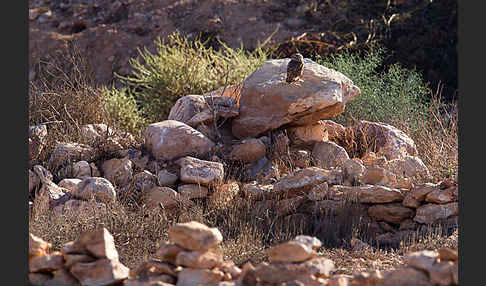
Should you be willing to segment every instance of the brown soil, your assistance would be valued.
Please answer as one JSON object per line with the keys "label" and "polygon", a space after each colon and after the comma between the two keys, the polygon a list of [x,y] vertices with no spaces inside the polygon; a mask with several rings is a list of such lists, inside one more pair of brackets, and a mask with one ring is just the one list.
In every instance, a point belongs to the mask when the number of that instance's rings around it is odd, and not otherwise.
{"label": "brown soil", "polygon": [[452,99],[457,88],[457,54],[456,50],[457,38],[456,1],[424,1],[420,0],[368,1],[347,0],[343,1],[255,0],[213,0],[207,1],[177,0],[110,0],[29,0],[29,70],[31,79],[36,78],[36,70],[42,62],[48,61],[57,54],[65,54],[71,41],[75,42],[82,55],[86,57],[98,84],[112,82],[115,74],[127,75],[130,71],[129,59],[138,55],[137,48],[147,47],[150,51],[154,50],[153,40],[159,37],[164,38],[176,30],[191,38],[199,36],[209,40],[208,44],[218,48],[218,39],[235,49],[241,45],[246,49],[253,49],[260,43],[276,48],[273,57],[283,57],[296,50],[301,51],[306,56],[316,53],[323,55],[344,49],[359,50],[364,49],[372,42],[379,41],[391,50],[387,64],[398,61],[409,68],[416,67],[423,72],[425,78],[434,89],[440,80],[445,85],[444,96]]}

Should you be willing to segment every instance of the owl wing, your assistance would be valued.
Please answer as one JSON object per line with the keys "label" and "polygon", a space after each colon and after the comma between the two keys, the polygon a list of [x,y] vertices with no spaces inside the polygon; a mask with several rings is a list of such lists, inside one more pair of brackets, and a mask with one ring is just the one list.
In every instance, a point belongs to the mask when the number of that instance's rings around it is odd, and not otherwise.
{"label": "owl wing", "polygon": [[301,76],[303,69],[303,63],[298,61],[291,60],[288,64],[287,69],[287,80],[285,80],[289,83],[293,81],[300,76]]}

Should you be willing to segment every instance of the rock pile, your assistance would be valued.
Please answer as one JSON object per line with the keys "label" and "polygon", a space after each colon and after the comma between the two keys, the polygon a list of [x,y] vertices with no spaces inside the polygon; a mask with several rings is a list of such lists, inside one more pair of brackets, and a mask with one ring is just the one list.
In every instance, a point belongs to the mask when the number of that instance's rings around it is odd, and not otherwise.
{"label": "rock pile", "polygon": [[32,285],[90,285],[107,286],[111,285],[144,286],[152,285],[167,286],[194,286],[198,285],[213,286],[288,286],[292,285],[341,286],[347,285],[362,286],[451,285],[458,285],[458,254],[456,250],[445,248],[434,251],[426,250],[405,254],[405,264],[397,269],[385,271],[369,270],[349,275],[335,274],[336,269],[333,261],[319,254],[318,250],[322,245],[318,238],[302,235],[298,236],[291,240],[274,246],[266,250],[270,262],[263,262],[254,266],[250,263],[246,263],[240,268],[230,260],[224,260],[222,251],[217,248],[223,238],[218,229],[210,227],[195,221],[173,225],[169,231],[169,241],[161,241],[155,257],[130,270],[119,262],[112,235],[104,228],[84,233],[76,240],[65,244],[60,251],[47,252],[52,245],[30,233],[29,243],[29,280]]}
{"label": "rock pile", "polygon": [[103,228],[96,230],[83,233],[77,240],[66,243],[59,251],[47,252],[52,245],[46,242],[32,234],[29,234],[29,280],[32,285],[65,285],[69,286],[82,285],[114,285],[128,278],[129,269],[119,261],[118,253],[115,247],[114,239],[107,229]]}
{"label": "rock pile", "polygon": [[[325,118],[341,113],[347,103],[361,92],[345,75],[306,59],[302,81],[291,85],[285,82],[287,59],[268,61],[240,84],[228,87],[222,97],[220,89],[203,95],[188,95],[179,99],[173,107],[167,120],[150,124],[145,131],[145,148],[133,148],[133,136],[113,130],[102,124],[88,124],[81,127],[85,140],[81,143],[59,142],[50,155],[48,164],[56,170],[56,178],[62,178],[56,185],[48,170],[37,164],[29,172],[29,193],[33,198],[33,210],[40,212],[53,208],[59,215],[67,210],[83,210],[92,198],[99,207],[116,200],[121,194],[132,193],[145,208],[157,208],[170,212],[177,211],[178,206],[191,207],[196,199],[207,199],[214,207],[227,205],[238,200],[248,200],[255,206],[255,210],[273,208],[279,216],[305,217],[319,211],[335,214],[347,202],[352,201],[361,205],[362,215],[378,223],[377,235],[411,230],[419,225],[448,221],[455,222],[458,215],[458,185],[452,181],[416,184],[416,177],[429,178],[429,171],[417,154],[415,143],[403,132],[389,124],[361,121],[354,126],[346,127]],[[31,160],[35,161],[43,147],[47,133],[45,126],[30,127]],[[241,164],[241,181],[225,182],[231,163]],[[352,158],[344,147],[350,135],[363,154]],[[99,151],[95,147],[94,141],[106,143],[100,145],[116,158],[96,158]],[[276,164],[280,160],[292,165],[284,171]]]}

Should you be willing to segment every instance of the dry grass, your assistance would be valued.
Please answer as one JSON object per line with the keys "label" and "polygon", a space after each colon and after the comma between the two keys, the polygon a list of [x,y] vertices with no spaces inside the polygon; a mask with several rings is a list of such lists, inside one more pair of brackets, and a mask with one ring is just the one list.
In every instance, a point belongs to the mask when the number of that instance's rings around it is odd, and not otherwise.
{"label": "dry grass", "polygon": [[[350,274],[362,267],[378,269],[390,269],[402,264],[401,255],[406,251],[437,248],[444,245],[457,249],[457,232],[451,234],[440,227],[433,227],[402,242],[398,248],[375,248],[357,251],[350,247],[351,238],[358,238],[372,244],[374,237],[358,206],[351,201],[345,201],[337,215],[328,215],[324,209],[318,210],[305,220],[291,219],[278,215],[274,205],[264,209],[256,203],[240,199],[234,200],[228,207],[217,209],[209,207],[205,201],[199,200],[193,208],[181,208],[175,216],[155,210],[151,211],[141,208],[136,190],[127,187],[117,202],[107,205],[107,211],[92,209],[78,213],[70,213],[60,216],[49,213],[42,215],[31,214],[29,222],[29,231],[53,244],[53,249],[59,249],[64,243],[74,240],[84,231],[105,226],[114,237],[121,261],[131,269],[154,255],[158,241],[168,239],[168,228],[175,223],[195,220],[220,230],[224,239],[221,246],[226,258],[232,260],[239,266],[249,261],[255,264],[266,260],[265,249],[277,243],[291,239],[297,235],[304,234],[318,237],[324,243],[320,251],[335,262],[339,273]],[[68,74],[60,65],[55,63],[46,67],[46,77],[31,85],[29,100],[29,125],[47,123],[49,129],[48,146],[39,162],[45,160],[56,140],[82,142],[79,132],[79,125],[93,123],[105,123],[110,126],[114,124],[113,119],[105,108],[103,98],[90,82],[88,70],[75,68]],[[418,132],[412,133],[405,123],[397,127],[408,133],[417,144],[419,155],[427,166],[436,181],[457,173],[457,112],[454,105],[449,110],[440,103],[439,90],[431,102],[429,113]],[[292,171],[294,167],[288,154],[288,146],[284,143],[281,150],[274,150],[278,155],[275,162],[282,174]],[[225,162],[226,182],[233,180],[245,181],[244,165],[232,162]],[[77,66],[84,66],[74,49],[70,60]],[[342,142],[356,149],[356,141]],[[363,150],[354,149],[349,154],[357,154]]]}

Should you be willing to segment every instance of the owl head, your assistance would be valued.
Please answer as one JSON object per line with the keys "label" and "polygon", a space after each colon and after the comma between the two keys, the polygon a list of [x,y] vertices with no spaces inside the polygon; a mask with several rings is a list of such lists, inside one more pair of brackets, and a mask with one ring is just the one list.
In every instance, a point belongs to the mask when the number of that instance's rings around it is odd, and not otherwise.
{"label": "owl head", "polygon": [[304,60],[303,56],[301,55],[303,54],[297,53],[291,55],[291,59],[294,60],[301,62],[305,61]]}

